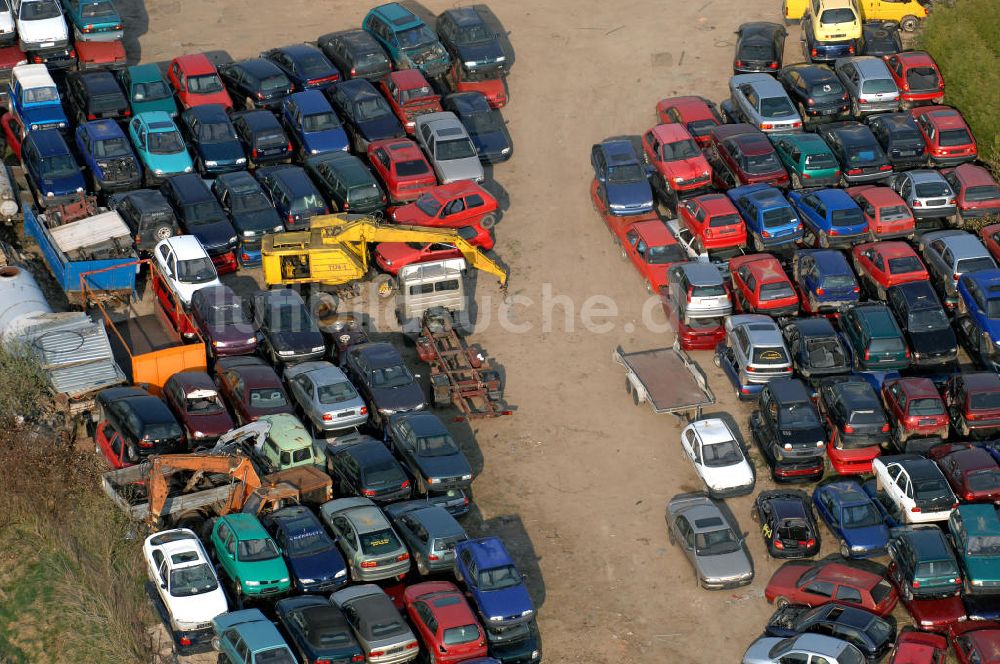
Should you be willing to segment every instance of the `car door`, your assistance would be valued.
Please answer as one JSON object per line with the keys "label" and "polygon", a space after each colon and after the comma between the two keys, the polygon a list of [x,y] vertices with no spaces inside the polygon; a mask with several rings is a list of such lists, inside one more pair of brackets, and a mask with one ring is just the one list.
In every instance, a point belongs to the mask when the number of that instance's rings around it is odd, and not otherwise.
{"label": "car door", "polygon": [[696,433],[693,429],[686,429],[681,436],[682,446],[685,452],[695,466],[696,469],[701,475],[699,466],[700,462],[700,442]]}
{"label": "car door", "polygon": [[338,542],[341,546],[345,557],[351,564],[354,569],[360,561],[359,554],[359,546],[354,529],[346,517],[337,514],[332,520],[332,526],[338,536]]}

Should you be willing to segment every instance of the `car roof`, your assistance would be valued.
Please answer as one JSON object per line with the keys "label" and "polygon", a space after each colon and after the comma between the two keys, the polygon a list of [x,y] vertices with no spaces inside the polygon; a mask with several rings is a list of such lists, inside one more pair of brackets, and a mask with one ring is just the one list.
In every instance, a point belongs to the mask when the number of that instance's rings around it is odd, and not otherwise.
{"label": "car roof", "polygon": [[831,323],[826,317],[822,316],[802,318],[792,322],[797,329],[802,337],[835,336],[836,332]]}
{"label": "car roof", "polygon": [[302,423],[295,415],[288,413],[273,414],[261,416],[259,420],[268,422],[271,426],[267,436],[281,451],[293,451],[312,444],[312,439]]}
{"label": "car roof", "polygon": [[179,56],[174,59],[188,75],[199,75],[216,73],[216,69],[205,53],[196,53]]}
{"label": "car roof", "polygon": [[850,274],[853,278],[853,273],[850,269],[846,257],[839,251],[831,249],[819,249],[817,250],[808,250],[799,252],[798,256],[809,256],[813,258],[818,268],[825,274]]}
{"label": "car roof", "polygon": [[813,192],[816,197],[825,204],[827,208],[838,209],[858,209],[856,202],[842,189],[836,188],[828,188]]}
{"label": "car roof", "polygon": [[779,403],[789,403],[811,401],[811,395],[809,391],[801,380],[797,378],[789,378],[785,379],[779,379],[770,381],[767,386],[771,393]]}
{"label": "car roof", "polygon": [[1000,535],[1000,519],[997,514],[996,507],[992,504],[962,504],[956,510],[961,518],[967,532],[971,535]]}
{"label": "car roof", "polygon": [[860,246],[874,249],[885,258],[916,257],[917,253],[908,243],[901,241],[879,241],[877,242],[867,243],[857,246]]}
{"label": "car roof", "polygon": [[717,418],[708,418],[694,421],[690,426],[694,429],[705,444],[720,443],[734,440],[733,434],[724,420]]}
{"label": "car roof", "polygon": [[882,460],[886,463],[896,462],[900,464],[911,478],[916,479],[938,479],[942,477],[941,471],[935,462],[925,457],[901,455],[884,456]]}
{"label": "car roof", "polygon": [[905,130],[911,131],[916,129],[915,121],[910,114],[901,112],[893,112],[874,115],[871,119],[878,119],[881,124],[888,130],[890,134],[895,133]]}
{"label": "car roof", "polygon": [[292,535],[313,532],[323,529],[316,517],[310,509],[302,505],[290,505],[272,513],[264,518],[272,521],[288,535]]}
{"label": "car roof", "polygon": [[462,542],[456,546],[470,551],[481,568],[488,569],[513,564],[515,563],[499,537],[483,537]]}
{"label": "car roof", "polygon": [[691,140],[691,135],[684,125],[677,123],[667,123],[657,125],[651,130],[653,135],[662,143],[670,143],[685,140]]}
{"label": "car roof", "polygon": [[[962,232],[952,235],[947,235],[941,238],[943,242],[952,252],[957,259],[986,256],[990,255],[978,237],[969,233]],[[925,241],[934,241],[929,238],[925,234]]]}
{"label": "car roof", "polygon": [[171,176],[167,179],[168,186],[187,202],[194,202],[198,200],[212,201],[216,200],[212,194],[208,186],[198,173],[184,173]]}
{"label": "car roof", "polygon": [[124,133],[121,128],[114,120],[108,119],[100,119],[87,122],[83,124],[87,131],[93,139],[100,140],[124,137]]}
{"label": "car roof", "polygon": [[305,43],[295,43],[276,48],[275,51],[283,52],[293,58],[294,58],[306,55],[314,55],[318,54],[322,55],[322,51],[311,44]]}
{"label": "car roof", "polygon": [[368,505],[358,505],[350,507],[341,513],[352,522],[358,532],[363,533],[373,532],[386,529],[391,526],[380,508],[373,504]]}
{"label": "car roof", "polygon": [[45,64],[21,64],[13,67],[12,74],[16,82],[20,83],[21,87],[26,89],[46,87],[56,87],[53,79]]}
{"label": "car roof", "polygon": [[912,50],[910,51],[903,51],[895,55],[905,67],[928,66],[933,66],[936,68],[936,63],[931,55],[925,51]]}
{"label": "car roof", "polygon": [[366,439],[359,442],[344,446],[343,453],[348,455],[355,459],[360,463],[369,463],[385,461],[387,459],[395,460],[393,456],[384,443],[376,440]]}
{"label": "car roof", "polygon": [[405,512],[424,526],[432,536],[446,537],[465,534],[465,530],[445,508],[431,503],[425,503],[424,506]]}
{"label": "car roof", "polygon": [[738,211],[729,197],[721,193],[710,193],[695,198],[706,211],[711,216],[727,214],[738,214]]}
{"label": "car roof", "polygon": [[206,257],[207,253],[200,241],[195,235],[176,235],[168,238],[164,241],[173,251],[178,260],[186,260]]}
{"label": "car roof", "polygon": [[178,385],[186,393],[196,390],[210,390],[213,392],[217,392],[217,387],[213,380],[205,371],[199,370],[187,370],[175,373],[166,382]]}
{"label": "car roof", "polygon": [[422,437],[440,435],[449,433],[447,429],[438,417],[432,413],[425,411],[413,411],[399,414],[395,417],[396,421],[404,421],[408,423],[417,437]]}
{"label": "car roof", "polygon": [[874,388],[865,379],[852,374],[847,380],[840,380],[832,383],[832,389],[839,399],[845,403],[849,409],[856,410],[873,409],[877,412],[882,409],[881,402]]}
{"label": "car roof", "polygon": [[216,178],[216,182],[220,182],[233,193],[247,193],[251,191],[260,191],[261,187],[258,181],[247,171],[235,171],[229,173],[221,174]]}
{"label": "car roof", "polygon": [[824,152],[831,152],[830,148],[822,137],[814,133],[804,133],[794,133],[782,135],[781,138],[790,142],[801,150],[821,150]]}
{"label": "car roof", "polygon": [[267,537],[266,531],[261,524],[257,517],[249,513],[230,513],[220,517],[234,532],[239,539],[254,539]]}
{"label": "car roof", "polygon": [[277,119],[272,112],[265,109],[257,109],[240,112],[234,119],[239,119],[251,130],[259,131],[275,129],[281,129],[281,126]]}
{"label": "car roof", "polygon": [[741,74],[732,76],[730,80],[731,87],[737,87],[741,85],[750,85],[760,96],[784,97],[788,96],[783,87],[772,75],[760,73],[752,74]]}
{"label": "car roof", "polygon": [[693,286],[710,286],[719,284],[723,282],[722,274],[716,266],[710,263],[692,262],[679,263],[679,266]]}
{"label": "car roof", "polygon": [[678,244],[677,239],[669,228],[666,223],[658,219],[647,219],[631,223],[629,228],[635,230],[646,242],[649,246],[665,246]]}
{"label": "car roof", "polygon": [[230,122],[229,116],[226,112],[225,107],[221,104],[204,104],[202,105],[194,106],[183,112],[185,116],[192,117],[202,122]]}
{"label": "car roof", "polygon": [[361,78],[355,78],[344,80],[337,83],[335,89],[343,92],[352,101],[361,98],[376,96],[382,98],[380,94],[368,80]]}
{"label": "car roof", "polygon": [[759,283],[787,282],[788,278],[776,257],[769,254],[751,254],[730,260],[730,270],[745,266]]}
{"label": "car roof", "polygon": [[953,173],[962,184],[966,186],[989,185],[996,185],[997,183],[988,170],[981,166],[971,163],[963,163],[953,169]]}
{"label": "car roof", "polygon": [[855,57],[845,59],[853,64],[859,75],[862,80],[878,78],[891,78],[886,64],[881,58],[873,56],[855,56]]}
{"label": "car roof", "polygon": [[[892,314],[884,304],[877,302],[858,304],[851,305],[857,317],[869,326],[869,334],[874,338],[889,336],[898,336],[896,325]],[[883,329],[884,334],[879,333],[879,328]]]}
{"label": "car roof", "polygon": [[281,69],[274,63],[267,59],[258,57],[244,60],[235,63],[232,66],[240,68],[257,78],[284,75]]}
{"label": "car roof", "polygon": [[458,7],[446,10],[442,14],[449,16],[459,27],[472,27],[484,24],[484,20],[475,7]]}
{"label": "car roof", "polygon": [[815,63],[795,63],[784,68],[790,71],[796,71],[808,84],[813,85],[826,81],[835,81],[839,83],[839,79],[834,71],[826,65]]}
{"label": "car roof", "polygon": [[272,167],[270,173],[278,185],[289,192],[292,196],[309,195],[315,191],[315,186],[304,170],[300,166],[292,165],[293,166]]}
{"label": "car roof", "polygon": [[148,111],[137,114],[140,122],[144,124],[150,132],[156,133],[161,132],[168,132],[177,130],[172,118],[167,112],[158,110],[154,111]]}
{"label": "car roof", "polygon": [[[791,207],[789,203],[780,190],[769,185],[765,185],[744,193],[737,188],[731,191],[739,197],[745,196],[753,200],[755,205],[765,211],[770,209]],[[751,188],[756,185],[750,185]]]}
{"label": "car roof", "polygon": [[904,299],[909,310],[938,309],[942,308],[941,304],[929,280],[923,280],[919,281],[908,282],[894,286],[889,291],[896,290],[900,292]]}
{"label": "car roof", "polygon": [[121,89],[115,77],[110,71],[102,70],[76,72],[76,77],[81,81],[88,92],[96,95],[116,92],[121,93]]}
{"label": "car roof", "polygon": [[759,133],[743,133],[733,136],[729,139],[737,144],[745,155],[750,156],[759,156],[772,153],[774,149],[772,144],[764,134]]}
{"label": "car roof", "polygon": [[396,83],[398,88],[405,89],[425,87],[429,85],[428,81],[418,69],[402,69],[393,71],[389,74],[389,78]]}
{"label": "car roof", "polygon": [[286,378],[302,376],[307,376],[310,380],[319,385],[327,385],[337,382],[345,382],[346,376],[340,368],[329,362],[321,360],[315,361],[308,361],[287,367],[284,374]]}
{"label": "car roof", "polygon": [[68,146],[62,134],[58,129],[52,128],[29,131],[27,137],[35,146],[42,157],[57,155],[71,154]]}
{"label": "car roof", "polygon": [[360,184],[368,184],[374,181],[374,177],[358,156],[344,152],[338,151],[319,156],[322,157],[315,161],[327,164],[334,169],[339,177],[348,187]]}
{"label": "car roof", "polygon": [[841,480],[826,484],[823,488],[837,499],[841,505],[847,504],[870,503],[871,499],[864,491],[860,484],[852,480]]}
{"label": "car roof", "polygon": [[294,102],[303,113],[307,115],[311,113],[326,111],[330,111],[332,108],[329,102],[321,91],[316,89],[309,89],[288,95],[287,99]]}
{"label": "car roof", "polygon": [[384,51],[372,35],[363,29],[357,28],[333,32],[322,36],[319,41],[330,40],[337,40],[349,45],[355,49],[366,49],[361,52],[372,53],[377,53],[385,57]]}
{"label": "car roof", "polygon": [[770,37],[773,32],[783,29],[783,26],[776,23],[764,21],[755,21],[741,24],[738,28],[738,32],[749,35],[754,34],[762,34]]}
{"label": "car roof", "polygon": [[994,299],[1000,297],[1000,269],[988,269],[962,275],[962,279],[965,279],[974,283],[983,290],[987,299]]}
{"label": "car roof", "polygon": [[774,516],[779,519],[800,517],[807,519],[810,513],[804,498],[802,496],[790,494],[783,494],[779,491],[775,491],[773,495],[763,495],[762,499],[770,504],[773,510]]}
{"label": "car roof", "polygon": [[[916,552],[919,559],[923,561],[932,560],[946,560],[952,557],[951,550],[946,541],[943,532],[935,525],[921,527],[912,526],[901,529],[898,536],[908,541]],[[893,536],[898,535],[894,531]]]}
{"label": "car roof", "polygon": [[915,170],[907,171],[906,174],[914,183],[933,182],[946,182],[943,175],[939,171],[931,169],[919,169]]}
{"label": "car roof", "polygon": [[422,22],[415,14],[398,3],[392,2],[375,7],[371,11],[381,16],[391,23],[394,30],[402,30]]}
{"label": "car roof", "polygon": [[158,66],[153,63],[131,65],[127,70],[132,83],[153,82],[151,81],[165,80]]}
{"label": "car roof", "polygon": [[974,371],[960,374],[966,388],[980,390],[988,391],[1000,389],[1000,375],[989,371]]}
{"label": "car roof", "polygon": [[[155,533],[146,538],[150,545],[158,548],[170,559],[174,567],[206,562],[201,542],[196,534],[188,529],[181,528]],[[185,553],[197,553],[197,559],[186,561],[180,563],[173,563],[172,556]],[[159,540],[155,544],[152,540]]]}
{"label": "car roof", "polygon": [[362,355],[369,364],[373,365],[373,368],[382,368],[400,363],[402,360],[401,356],[394,346],[386,342],[374,342],[356,345],[350,352]]}
{"label": "car roof", "polygon": [[873,186],[859,193],[874,205],[879,207],[884,206],[899,205],[904,203],[898,194],[893,190],[886,186]]}
{"label": "car roof", "polygon": [[924,107],[914,110],[914,115],[924,115],[939,129],[947,129],[968,128],[961,114],[958,110],[948,106],[939,105],[937,106]]}
{"label": "car roof", "polygon": [[444,101],[453,105],[459,114],[471,114],[488,112],[492,110],[486,97],[481,93],[477,91],[469,91],[467,92],[459,92],[448,94],[444,99]]}
{"label": "car roof", "polygon": [[836,134],[843,141],[853,144],[862,141],[869,142],[873,139],[873,135],[868,127],[855,121],[841,121],[843,122],[831,123],[825,127],[821,127],[821,130]]}
{"label": "car roof", "polygon": [[940,399],[940,394],[930,378],[922,377],[903,377],[899,378],[887,380],[885,384],[896,384],[906,394],[908,398],[925,398],[932,397]]}
{"label": "car roof", "polygon": [[764,136],[755,126],[745,123],[735,123],[733,124],[722,124],[711,128],[710,133],[716,140],[720,141],[747,134],[755,136],[759,135]]}

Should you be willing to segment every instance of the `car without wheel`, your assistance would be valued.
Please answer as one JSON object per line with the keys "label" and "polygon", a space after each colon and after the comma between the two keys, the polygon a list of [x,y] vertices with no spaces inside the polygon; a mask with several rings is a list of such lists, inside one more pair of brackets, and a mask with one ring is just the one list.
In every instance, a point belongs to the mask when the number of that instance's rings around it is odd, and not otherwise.
{"label": "car without wheel", "polygon": [[800,295],[803,312],[808,314],[839,312],[841,308],[859,300],[860,286],[843,253],[837,250],[825,249],[806,249],[796,251],[792,257],[792,276]]}
{"label": "car without wheel", "polygon": [[885,61],[880,58],[869,56],[857,56],[835,60],[834,69],[844,85],[851,99],[851,114],[855,117],[877,112],[893,112],[898,110],[900,105],[900,92]]}
{"label": "car without wheel", "polygon": [[400,664],[414,660],[419,655],[419,643],[388,595],[379,587],[373,584],[361,584],[342,589],[332,594],[329,601],[342,611],[360,644],[369,664]]}
{"label": "car without wheel", "polygon": [[821,382],[820,389],[819,409],[827,424],[830,434],[830,439],[827,445],[827,453],[835,472],[839,474],[862,474],[871,472],[871,461],[879,455],[881,446],[888,443],[890,428],[876,390],[869,382],[859,375],[828,377]]}
{"label": "car without wheel", "polygon": [[382,141],[375,141],[369,144],[367,152],[368,161],[371,165],[373,171],[388,195],[390,205],[399,205],[415,201],[437,185],[437,179],[429,163],[418,146],[411,139],[389,139]]}
{"label": "car without wheel", "polygon": [[859,649],[869,662],[879,662],[891,648],[896,636],[895,620],[891,618],[882,618],[860,608],[830,604],[813,608],[803,605],[789,605],[779,608],[770,618],[765,628],[765,635],[786,638],[808,633],[830,635],[847,642]]}
{"label": "car without wheel", "polygon": [[839,79],[830,67],[820,64],[798,63],[786,66],[777,73],[777,77],[794,103],[804,123],[811,121],[820,121],[845,115],[849,109],[849,97]]}
{"label": "car without wheel", "polygon": [[431,78],[443,75],[451,64],[451,57],[435,32],[411,11],[398,3],[392,2],[377,6],[370,10],[362,22],[363,29],[371,34],[390,57],[395,69],[417,68],[425,75]]}
{"label": "car without wheel", "polygon": [[714,103],[702,97],[696,96],[684,96],[661,99],[656,105],[656,115],[660,123],[676,123],[685,127],[701,147],[708,147],[710,140],[710,132],[712,128],[724,124]]}
{"label": "car without wheel", "polygon": [[274,369],[258,356],[236,356],[216,359],[214,371],[220,392],[240,426],[257,421],[261,416],[283,413],[291,414],[293,410],[280,379]]}
{"label": "car without wheel", "polygon": [[964,595],[972,596],[1000,596],[1000,523],[995,506],[986,504],[966,504],[960,506],[953,511],[948,523],[948,528],[952,545],[956,553],[962,573]]}
{"label": "car without wheel", "polygon": [[866,125],[853,121],[844,121],[821,125],[817,131],[824,139],[836,156],[840,165],[842,187],[887,178],[892,175],[893,168],[884,151],[872,132]]}
{"label": "car without wheel", "polygon": [[766,74],[738,74],[729,79],[730,98],[721,104],[723,117],[731,122],[744,122],[765,133],[788,132],[802,127],[802,119],[782,86],[773,76]]}
{"label": "car without wheel", "polygon": [[403,69],[392,72],[378,83],[378,88],[388,102],[394,113],[408,134],[413,135],[415,128],[415,118],[421,115],[442,111],[440,95],[436,93],[418,69]]}
{"label": "car without wheel", "polygon": [[865,122],[885,152],[894,168],[899,170],[923,167],[927,162],[927,148],[914,119],[909,113],[903,112],[874,114],[866,117]]}
{"label": "car without wheel", "polygon": [[984,270],[996,269],[997,265],[987,249],[975,235],[959,229],[950,229],[925,233],[918,239],[918,249],[923,255],[925,265],[932,277],[931,282],[942,298],[943,304],[950,309],[954,309],[958,303],[957,282],[963,274]]}
{"label": "car without wheel", "polygon": [[365,497],[338,498],[320,506],[320,516],[336,537],[337,542],[348,564],[351,580],[367,582],[393,578],[401,580],[410,568],[410,556],[386,517],[373,501]]}
{"label": "car without wheel", "polygon": [[177,418],[192,446],[210,445],[221,436],[233,429],[235,425],[218,392],[216,384],[205,371],[188,371],[174,373],[163,386],[162,397]]}
{"label": "car without wheel", "polygon": [[897,322],[887,307],[880,302],[853,303],[844,308],[841,318],[841,328],[851,350],[854,367],[860,371],[896,371],[908,368],[911,362],[911,354]]}
{"label": "car without wheel", "polygon": [[724,420],[716,418],[695,420],[683,429],[680,436],[681,447],[693,464],[696,472],[705,485],[710,497],[719,499],[744,495],[753,491],[755,476],[741,443]]}
{"label": "car without wheel", "polygon": [[189,305],[194,293],[203,288],[208,288],[221,285],[216,268],[211,258],[197,237],[190,235],[170,236],[156,245],[152,253],[154,260],[169,288],[184,305]]}
{"label": "car without wheel", "polygon": [[347,566],[334,541],[327,533],[318,519],[309,508],[301,505],[290,505],[262,517],[262,524],[272,537],[281,552],[290,571],[294,588],[303,593],[322,593],[332,591],[348,582]]}
{"label": "car without wheel", "polygon": [[948,438],[949,420],[945,405],[933,382],[927,377],[901,377],[885,380],[882,385],[881,392],[883,402],[891,423],[892,433],[891,439],[894,447],[901,452],[907,452],[907,441],[913,438],[930,438],[944,440]]}
{"label": "car without wheel", "polygon": [[878,507],[857,481],[848,479],[840,479],[821,484],[813,493],[813,503],[817,513],[840,543],[840,554],[845,558],[866,558],[882,556],[885,552],[888,540],[889,532]]}
{"label": "car without wheel", "polygon": [[882,456],[872,461],[872,467],[876,482],[877,491],[883,492],[895,505],[895,510],[902,515],[905,523],[927,523],[947,520],[958,502],[940,469],[932,460],[913,454]]}
{"label": "car without wheel", "polygon": [[781,607],[790,604],[802,604],[813,607],[824,605],[832,602],[859,607],[883,617],[888,616],[896,605],[899,598],[896,590],[883,574],[863,569],[852,564],[833,561],[810,562],[806,561],[791,561],[781,566],[770,579],[764,592],[767,601]]}
{"label": "car without wheel", "polygon": [[795,370],[810,386],[814,392],[820,379],[828,376],[848,374],[851,370],[843,339],[827,318],[818,316],[794,320],[786,324],[781,330],[792,357]]}
{"label": "car without wheel", "polygon": [[455,563],[455,544],[468,539],[466,532],[446,508],[422,500],[414,500],[394,503],[383,509],[391,520],[397,532],[401,535],[412,554],[419,573],[425,576],[433,572],[453,570]]}
{"label": "car without wheel", "polygon": [[827,435],[814,405],[809,391],[800,379],[782,379],[772,381],[765,386],[760,394],[759,409],[750,414],[751,436],[771,469],[772,478],[778,483],[786,483],[818,480],[824,472],[824,450]]}
{"label": "car without wheel", "polygon": [[754,576],[753,564],[739,527],[729,510],[703,493],[687,493],[673,496],[668,503],[666,513],[668,536],[671,543],[679,546],[694,569],[699,585],[705,589],[716,590],[737,588],[750,584]]}
{"label": "car without wheel", "polygon": [[271,621],[258,609],[243,609],[218,616],[212,621],[215,637],[212,642],[214,647],[219,651],[219,661],[233,662],[242,660],[259,663],[278,664],[295,664],[295,657],[282,636]]}
{"label": "car without wheel", "polygon": [[730,259],[729,266],[736,309],[741,312],[766,314],[776,318],[798,315],[799,298],[778,260],[770,254],[749,254]]}
{"label": "car without wheel", "polygon": [[968,372],[951,376],[942,392],[949,411],[953,427],[962,438],[995,436],[1000,428],[1000,376],[992,372]]}
{"label": "car without wheel", "polygon": [[115,121],[106,119],[89,121],[78,125],[75,132],[75,144],[90,172],[90,183],[94,191],[102,191],[106,193],[135,189],[142,184],[142,171],[140,163],[132,150],[125,134]]}
{"label": "car without wheel", "polygon": [[322,661],[359,663],[365,661],[365,656],[350,627],[343,613],[325,597],[312,595],[305,595],[278,600],[275,604],[275,612],[280,626],[289,638],[289,644],[297,653],[303,662],[314,664]]}
{"label": "car without wheel", "polygon": [[461,662],[478,661],[470,658],[485,657],[487,650],[485,634],[467,600],[453,583],[446,581],[426,581],[406,587],[404,594],[404,603],[411,622],[415,626],[427,652],[432,653],[434,663],[449,664]]}
{"label": "car without wheel", "polygon": [[763,539],[771,557],[778,559],[796,559],[810,557],[819,552],[821,539],[808,495],[802,491],[784,490],[762,491],[756,498],[751,512],[753,519],[759,523]]}
{"label": "car without wheel", "polygon": [[910,208],[917,219],[950,217],[956,213],[955,193],[948,182],[939,171],[928,169],[920,169],[895,174],[889,181],[890,187],[897,192]]}
{"label": "car without wheel", "polygon": [[890,187],[869,185],[858,185],[845,189],[845,192],[852,197],[861,209],[869,229],[869,240],[873,242],[898,238],[915,239],[916,221],[911,211],[902,199]]}
{"label": "car without wheel", "polygon": [[387,198],[372,173],[357,156],[338,151],[312,156],[305,161],[305,171],[334,210],[355,214],[383,214]]}

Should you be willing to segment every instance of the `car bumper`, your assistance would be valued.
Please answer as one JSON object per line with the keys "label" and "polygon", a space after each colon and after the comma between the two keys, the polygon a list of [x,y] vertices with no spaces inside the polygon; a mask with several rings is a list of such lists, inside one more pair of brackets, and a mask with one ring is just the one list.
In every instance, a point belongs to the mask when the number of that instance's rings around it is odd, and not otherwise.
{"label": "car bumper", "polygon": [[874,232],[875,236],[878,240],[897,239],[912,239],[915,234],[915,227],[908,227],[900,230],[884,232],[880,232],[876,229]]}
{"label": "car bumper", "polygon": [[285,364],[291,364],[314,360],[322,360],[326,352],[325,347],[322,351],[285,355],[278,354],[278,360]]}
{"label": "car bumper", "polygon": [[775,459],[772,469],[772,479],[777,483],[795,483],[814,482],[823,476],[825,468],[824,457],[820,456],[814,456],[809,458],[801,459],[788,458],[788,457]]}
{"label": "car bumper", "polygon": [[952,216],[957,212],[957,206],[940,206],[931,208],[919,207],[911,207],[912,213],[916,219],[940,218]]}
{"label": "car bumper", "polygon": [[843,174],[843,177],[848,183],[853,184],[871,182],[889,178],[893,175],[893,171],[878,171],[870,173],[865,173],[858,175],[851,175]]}
{"label": "car bumper", "polygon": [[911,353],[911,367],[934,367],[943,364],[947,364],[956,361],[958,355],[957,350],[937,353],[927,353],[927,354],[915,352]]}
{"label": "car bumper", "polygon": [[44,56],[44,53],[50,51],[57,49],[69,49],[69,37],[64,39],[39,42],[26,42],[23,40],[19,40],[19,46],[21,51],[25,53],[31,52],[33,54],[37,53]]}
{"label": "car bumper", "polygon": [[839,176],[823,176],[821,177],[813,176],[803,177],[801,179],[803,187],[836,187],[839,183]]}
{"label": "car bumper", "polygon": [[354,568],[356,573],[355,580],[368,582],[388,579],[397,577],[406,574],[410,567],[410,562],[408,558],[406,561],[394,563],[374,568]]}
{"label": "car bumper", "polygon": [[728,316],[732,313],[732,304],[712,307],[693,307],[689,305],[684,309],[684,313],[687,318],[720,318]]}
{"label": "car bumper", "polygon": [[991,431],[1000,429],[1000,420],[992,419],[994,420],[985,420],[970,422],[966,419],[966,425],[970,431],[980,432]]}
{"label": "car bumper", "polygon": [[764,387],[764,383],[748,383],[736,385],[737,395],[740,400],[751,401],[756,399]]}
{"label": "car bumper", "polygon": [[708,492],[709,496],[715,499],[722,499],[742,496],[752,493],[755,484],[752,480],[749,484],[738,486],[723,488],[716,488],[708,487]]}
{"label": "car bumper", "polygon": [[964,154],[966,155],[944,156],[940,156],[930,155],[929,158],[931,164],[939,166],[948,166],[957,165],[975,160],[977,156],[974,154]]}
{"label": "car bumper", "polygon": [[223,346],[215,342],[210,344],[213,354],[218,357],[224,357],[246,355],[255,353],[257,349],[257,344],[255,340],[253,343],[225,342]]}
{"label": "car bumper", "polygon": [[952,512],[951,508],[946,510],[929,511],[927,512],[922,511],[916,513],[910,512],[906,513],[906,520],[910,523],[918,524],[939,522],[948,520]]}
{"label": "car bumper", "polygon": [[174,644],[175,651],[181,655],[199,654],[208,652],[212,650],[211,642],[214,635],[214,631],[210,622],[208,627],[195,630],[171,630],[171,634]]}
{"label": "car bumper", "polygon": [[899,100],[887,101],[868,101],[858,100],[858,106],[859,110],[862,115],[870,113],[895,112],[899,109]]}
{"label": "car bumper", "polygon": [[369,656],[367,660],[369,664],[400,664],[404,662],[408,662],[416,658],[419,653],[419,648],[414,647],[410,649],[405,649],[378,657],[373,657]]}
{"label": "car bumper", "polygon": [[881,557],[886,555],[887,551],[886,547],[880,547],[857,549],[851,547],[849,554],[849,558],[856,559],[863,559]]}
{"label": "car bumper", "polygon": [[847,475],[868,474],[872,472],[872,465],[873,458],[861,459],[844,459],[840,460],[830,457],[830,462],[832,467],[836,474]]}
{"label": "car bumper", "polygon": [[443,508],[450,514],[455,517],[459,517],[468,514],[470,510],[471,502],[467,495],[464,491],[456,490],[440,494],[429,493],[426,498],[427,502],[437,505]]}
{"label": "car bumper", "polygon": [[320,582],[308,584],[296,583],[296,588],[304,593],[326,593],[337,589],[348,583],[350,579],[348,574],[345,574],[338,578]]}
{"label": "car bumper", "polygon": [[850,247],[856,243],[868,241],[868,232],[867,227],[863,232],[849,235],[830,235],[826,232],[822,231],[818,232],[821,236],[825,236],[830,247]]}
{"label": "car bumper", "polygon": [[700,579],[699,583],[704,589],[711,590],[722,590],[739,588],[751,584],[754,576],[750,575],[749,577],[729,580],[714,580],[710,581],[706,579]]}
{"label": "car bumper", "polygon": [[340,418],[336,418],[330,421],[321,420],[318,422],[314,421],[316,428],[324,432],[330,432],[358,427],[366,423],[368,419],[367,414],[363,415],[355,415],[347,416]]}
{"label": "car bumper", "polygon": [[238,269],[238,264],[236,258],[235,251],[230,249],[220,253],[210,253],[210,257],[219,275],[234,272]]}
{"label": "car bumper", "polygon": [[958,213],[961,218],[965,220],[972,219],[977,219],[989,216],[1000,215],[1000,208],[970,208],[966,209],[959,209]]}
{"label": "car bumper", "polygon": [[407,499],[411,496],[412,492],[409,486],[407,487],[384,492],[373,496],[369,495],[364,496],[369,498],[374,502],[378,504],[387,504]]}
{"label": "car bumper", "polygon": [[276,596],[288,592],[292,586],[289,582],[282,584],[274,584],[263,586],[258,586],[254,587],[243,585],[243,591],[246,596],[251,597],[265,597]]}
{"label": "car bumper", "polygon": [[894,157],[888,154],[888,159],[895,169],[904,170],[923,167],[927,162],[927,155],[919,156]]}
{"label": "car bumper", "polygon": [[204,169],[204,173],[214,175],[234,172],[244,170],[246,169],[246,162],[241,164],[234,161],[228,161],[224,162],[214,161],[214,165],[210,166],[205,162]]}
{"label": "car bumper", "polygon": [[96,31],[84,33],[74,26],[74,36],[77,41],[102,42],[116,41],[123,39],[124,31],[121,29],[100,29]]}
{"label": "car bumper", "polygon": [[135,176],[127,179],[109,180],[100,180],[100,187],[103,192],[108,193],[114,193],[128,191],[141,187],[141,175],[137,173]]}
{"label": "car bumper", "polygon": [[761,242],[765,248],[771,248],[793,246],[802,239],[804,233],[798,232],[793,234],[778,236],[779,237],[760,238]]}

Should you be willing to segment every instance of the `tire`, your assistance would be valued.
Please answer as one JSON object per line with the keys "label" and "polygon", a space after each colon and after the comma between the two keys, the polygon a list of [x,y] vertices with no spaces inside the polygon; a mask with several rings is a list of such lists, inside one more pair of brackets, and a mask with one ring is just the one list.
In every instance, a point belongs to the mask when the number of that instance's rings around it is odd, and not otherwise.
{"label": "tire", "polygon": [[634,405],[638,407],[641,404],[638,389],[632,389],[632,398]]}
{"label": "tire", "polygon": [[426,564],[420,556],[416,556],[416,564],[419,574],[423,576],[427,576],[429,574],[429,570]]}
{"label": "tire", "polygon": [[668,526],[667,531],[668,529],[668,539],[670,544],[672,545],[676,545],[677,541],[672,529]]}
{"label": "tire", "polygon": [[173,227],[167,224],[162,224],[157,226],[151,231],[154,239],[154,243],[167,239],[173,235]]}
{"label": "tire", "polygon": [[853,117],[858,118],[861,116],[861,112],[859,104],[856,99],[852,99],[851,104],[851,110]]}
{"label": "tire", "polygon": [[886,292],[885,288],[881,286],[876,286],[876,295],[880,301],[886,301]]}
{"label": "tire", "polygon": [[250,97],[249,96],[245,98],[245,104],[246,110],[255,110],[255,104],[254,100]]}
{"label": "tire", "polygon": [[759,252],[763,252],[765,248],[762,240],[758,236],[754,235],[753,238],[753,244],[755,249]]}
{"label": "tire", "polygon": [[900,27],[903,31],[908,32],[914,32],[919,25],[919,21],[914,15],[908,15],[903,17],[900,21]]}
{"label": "tire", "polygon": [[845,541],[841,541],[839,549],[841,555],[845,558],[849,558],[850,549]]}
{"label": "tire", "polygon": [[488,230],[494,227],[497,221],[496,216],[492,214],[488,214],[480,220],[480,225],[483,229]]}
{"label": "tire", "polygon": [[783,608],[791,603],[789,601],[785,596],[777,596],[774,601],[774,605],[779,608]]}
{"label": "tire", "polygon": [[801,179],[797,173],[791,173],[791,183],[793,189],[801,189],[803,185]]}

